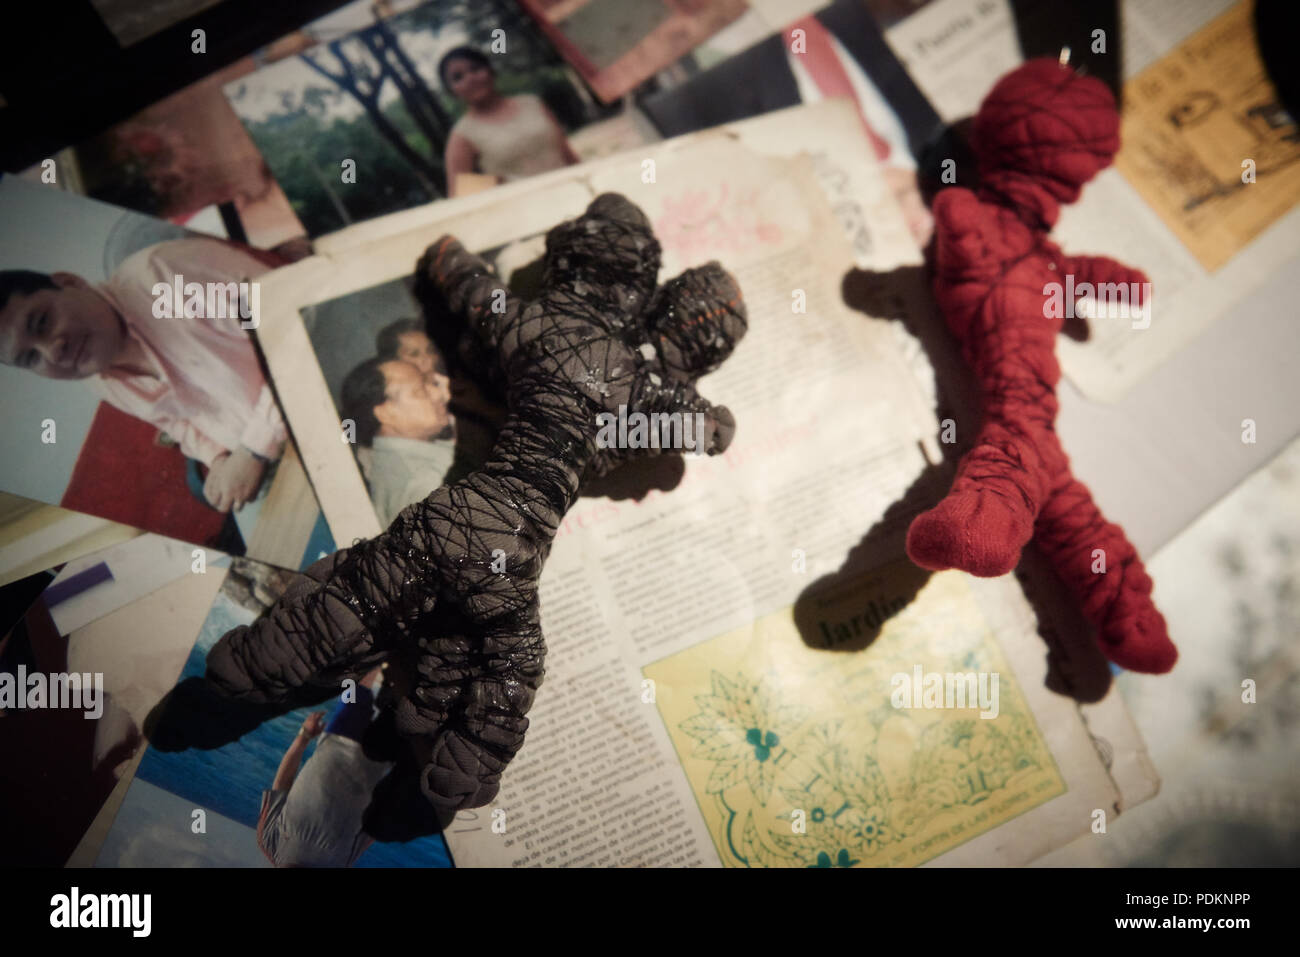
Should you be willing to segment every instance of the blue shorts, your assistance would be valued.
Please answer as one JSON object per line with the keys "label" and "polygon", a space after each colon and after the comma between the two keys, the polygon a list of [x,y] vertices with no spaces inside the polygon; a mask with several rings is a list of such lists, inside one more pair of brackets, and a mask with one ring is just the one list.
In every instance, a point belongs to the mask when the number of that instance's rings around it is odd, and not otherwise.
{"label": "blue shorts", "polygon": [[363,735],[373,718],[373,695],[370,689],[360,684],[356,688],[356,700],[351,702],[341,702],[332,713],[323,733],[342,735],[360,743]]}

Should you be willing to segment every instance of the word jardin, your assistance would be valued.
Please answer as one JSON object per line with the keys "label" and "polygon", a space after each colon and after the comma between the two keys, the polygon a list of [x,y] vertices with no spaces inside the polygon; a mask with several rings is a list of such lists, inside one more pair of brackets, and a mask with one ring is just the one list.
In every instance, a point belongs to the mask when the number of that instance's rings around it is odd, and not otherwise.
{"label": "word jardin", "polygon": [[860,611],[847,618],[835,621],[819,620],[818,624],[823,640],[823,647],[829,648],[835,645],[856,639],[873,638],[878,634],[884,623],[906,607],[907,601],[901,598],[883,598],[879,601],[875,598],[868,599]]}

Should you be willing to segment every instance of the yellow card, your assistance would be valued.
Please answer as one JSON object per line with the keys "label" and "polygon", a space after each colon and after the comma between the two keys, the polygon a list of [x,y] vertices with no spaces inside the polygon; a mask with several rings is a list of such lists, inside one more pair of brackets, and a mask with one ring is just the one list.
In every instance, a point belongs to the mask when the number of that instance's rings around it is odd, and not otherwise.
{"label": "yellow card", "polygon": [[655,682],[655,700],[722,860],[729,866],[906,866],[922,863],[1065,792],[1066,784],[962,572],[927,574],[904,559],[818,595],[815,601],[789,608],[647,666],[643,674]]}
{"label": "yellow card", "polygon": [[1208,271],[1215,271],[1300,200],[1300,131],[1281,103],[1259,57],[1254,38],[1251,2],[1240,2],[1125,85],[1121,149],[1115,165]]}

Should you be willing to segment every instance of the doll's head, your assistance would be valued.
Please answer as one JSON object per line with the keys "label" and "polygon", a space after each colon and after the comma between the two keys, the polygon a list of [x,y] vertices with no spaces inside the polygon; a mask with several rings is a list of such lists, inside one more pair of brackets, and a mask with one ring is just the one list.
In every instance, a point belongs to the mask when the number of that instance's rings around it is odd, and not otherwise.
{"label": "doll's head", "polygon": [[1111,91],[1098,78],[1082,75],[1053,59],[1032,59],[1002,78],[987,96],[974,120],[971,140],[979,169],[981,187],[1042,220],[1047,227],[1055,222],[1059,203],[1072,203],[1078,198],[1081,187],[1109,164],[1119,149],[1119,115]]}

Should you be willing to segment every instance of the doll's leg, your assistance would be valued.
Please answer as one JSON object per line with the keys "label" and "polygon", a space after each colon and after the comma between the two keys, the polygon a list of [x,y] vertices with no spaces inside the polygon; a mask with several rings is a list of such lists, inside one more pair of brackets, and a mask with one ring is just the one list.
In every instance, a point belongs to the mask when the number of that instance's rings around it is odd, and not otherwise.
{"label": "doll's leg", "polygon": [[954,567],[985,578],[1009,573],[1018,563],[1021,550],[1033,535],[1034,521],[1050,489],[1050,476],[1061,457],[1053,426],[1057,405],[1051,386],[1059,378],[1051,329],[1035,328],[1027,335],[1013,335],[1014,330],[1004,327],[1001,334],[990,333],[981,341],[978,354],[968,356],[980,379],[982,421],[974,444],[961,461],[950,492],[937,506],[916,518],[908,532],[907,552],[918,565],[935,571]]}
{"label": "doll's leg", "polygon": [[1151,599],[1153,584],[1134,548],[1118,525],[1107,522],[1083,484],[1067,474],[1042,508],[1033,539],[1077,601],[1086,619],[1098,629],[1098,643],[1108,659],[1129,670],[1161,674],[1172,669],[1178,654],[1169,637],[1165,621]]}
{"label": "doll's leg", "polygon": [[226,696],[258,704],[304,705],[317,703],[339,692],[344,678],[359,680],[387,657],[391,646],[377,637],[365,620],[391,604],[384,579],[367,571],[375,565],[376,539],[332,554],[312,564],[263,615],[250,625],[231,629],[208,653],[206,679]]}
{"label": "doll's leg", "polygon": [[1017,566],[1022,548],[1031,539],[1041,493],[1042,478],[1035,443],[1007,423],[993,422],[982,428],[976,446],[962,459],[953,486],[941,503],[914,519],[907,536],[907,553],[919,566],[933,570],[957,568],[984,578],[1005,575]]}

